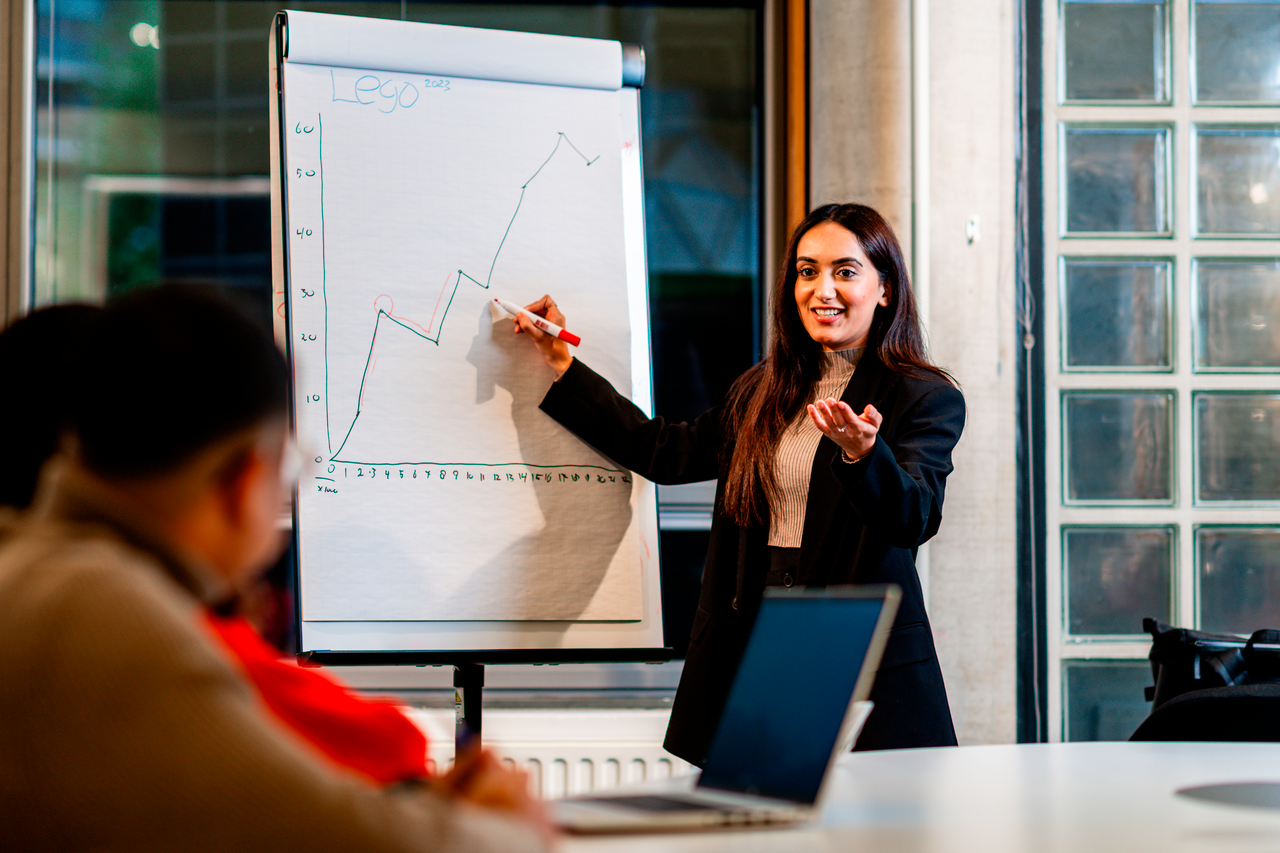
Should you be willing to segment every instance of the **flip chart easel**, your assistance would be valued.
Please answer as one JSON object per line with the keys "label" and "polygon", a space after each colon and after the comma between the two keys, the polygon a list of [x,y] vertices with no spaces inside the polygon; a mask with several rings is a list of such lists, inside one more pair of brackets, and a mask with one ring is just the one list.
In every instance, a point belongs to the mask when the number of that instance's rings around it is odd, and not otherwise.
{"label": "flip chart easel", "polygon": [[655,487],[585,445],[536,409],[552,377],[531,347],[488,313],[493,296],[523,303],[553,292],[583,340],[576,354],[648,411],[652,400],[637,87],[643,82],[643,51],[617,42],[288,11],[279,13],[271,34],[273,247],[277,334],[293,366],[293,425],[309,456],[294,506],[300,658],[309,663],[454,665],[460,720],[478,735],[484,664],[657,661],[671,658],[662,638]]}

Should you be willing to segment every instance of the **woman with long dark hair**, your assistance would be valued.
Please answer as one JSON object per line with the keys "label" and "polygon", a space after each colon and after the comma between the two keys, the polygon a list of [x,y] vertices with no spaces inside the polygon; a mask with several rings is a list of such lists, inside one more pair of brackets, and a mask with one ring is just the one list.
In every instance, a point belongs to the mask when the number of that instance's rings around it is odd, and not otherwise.
{"label": "woman with long dark hair", "polygon": [[[564,343],[539,331],[521,314],[515,329],[530,336],[558,377],[540,407],[599,451],[646,478],[664,485],[718,479],[716,502],[702,590],[665,744],[671,753],[702,764],[765,587],[893,582],[903,588],[903,597],[871,696],[876,705],[857,743],[858,750],[947,745],[957,742],[914,562],[917,548],[938,531],[946,476],[966,418],[963,397],[948,374],[928,361],[902,250],[889,224],[873,209],[855,203],[815,208],[793,231],[772,297],[772,334],[768,356],[736,381],[723,405],[686,424],[648,418],[593,371],[573,359]],[[548,295],[527,308],[562,326],[565,318]],[[803,709],[793,709],[799,726],[804,726]]]}

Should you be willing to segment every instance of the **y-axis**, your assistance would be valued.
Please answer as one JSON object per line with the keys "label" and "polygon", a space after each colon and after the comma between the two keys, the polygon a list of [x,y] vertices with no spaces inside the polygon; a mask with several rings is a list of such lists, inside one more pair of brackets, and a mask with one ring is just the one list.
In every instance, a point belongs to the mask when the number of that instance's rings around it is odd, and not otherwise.
{"label": "y-axis", "polygon": [[328,322],[327,285],[327,271],[325,250],[326,234],[324,219],[324,178],[323,155],[323,136],[322,115],[317,113],[318,173],[320,182],[319,194],[320,198],[320,227],[322,266],[322,297],[324,313],[324,361],[325,375],[324,396],[326,420],[326,440],[329,452],[332,453],[329,408]]}

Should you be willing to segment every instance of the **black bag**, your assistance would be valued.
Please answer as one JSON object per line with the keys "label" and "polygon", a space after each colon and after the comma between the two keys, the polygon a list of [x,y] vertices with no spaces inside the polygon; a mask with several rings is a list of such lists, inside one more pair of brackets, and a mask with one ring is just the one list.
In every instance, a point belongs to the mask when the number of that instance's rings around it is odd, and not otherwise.
{"label": "black bag", "polygon": [[1153,702],[1152,711],[1170,699],[1187,691],[1240,684],[1280,683],[1280,630],[1266,629],[1255,631],[1247,641],[1231,634],[1218,634],[1172,627],[1148,617],[1143,619],[1143,629],[1154,637],[1149,657],[1155,684],[1145,688],[1145,699]]}

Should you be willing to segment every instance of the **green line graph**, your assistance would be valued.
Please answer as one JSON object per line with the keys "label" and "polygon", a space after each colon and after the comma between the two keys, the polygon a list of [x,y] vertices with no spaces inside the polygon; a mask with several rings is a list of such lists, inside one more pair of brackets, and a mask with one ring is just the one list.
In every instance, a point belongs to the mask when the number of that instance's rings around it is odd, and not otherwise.
{"label": "green line graph", "polygon": [[[520,193],[512,214],[506,225],[483,282],[459,267],[446,277],[431,318],[426,327],[406,317],[394,314],[394,301],[389,294],[381,294],[374,301],[376,316],[358,392],[356,410],[337,449],[333,450],[332,434],[329,430],[329,369],[326,331],[325,376],[326,433],[331,453],[329,462],[358,465],[449,465],[487,467],[478,463],[456,463],[427,461],[384,463],[361,462],[340,458],[362,413],[365,387],[373,364],[378,334],[384,319],[422,340],[438,346],[445,322],[462,280],[466,279],[481,289],[488,290],[500,256],[523,205],[528,188],[564,146],[578,156],[588,168],[600,158],[589,158],[562,132],[558,131],[555,146],[534,172],[520,187]],[[530,467],[573,468],[596,468],[600,466],[577,465],[561,466],[530,466],[523,463],[502,463]],[[327,292],[325,298],[325,329],[329,329]],[[613,473],[619,469],[600,468]],[[321,171],[321,188],[323,192],[323,171]],[[322,231],[321,244],[323,252],[324,236]]]}

